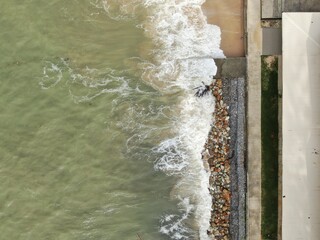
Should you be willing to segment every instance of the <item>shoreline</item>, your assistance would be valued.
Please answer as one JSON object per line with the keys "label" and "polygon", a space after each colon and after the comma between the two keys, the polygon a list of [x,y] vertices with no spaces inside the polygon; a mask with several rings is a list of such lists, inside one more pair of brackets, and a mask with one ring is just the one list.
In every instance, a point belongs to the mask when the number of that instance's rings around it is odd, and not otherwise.
{"label": "shoreline", "polygon": [[202,9],[207,18],[209,24],[217,25],[221,30],[221,40],[220,47],[226,57],[225,59],[214,59],[217,66],[217,73],[211,86],[211,92],[215,99],[215,110],[213,114],[213,124],[210,131],[203,151],[202,158],[205,165],[209,166],[210,174],[210,194],[212,198],[212,205],[210,227],[207,232],[209,237],[213,239],[220,239],[224,240],[231,239],[244,239],[246,235],[246,214],[245,210],[246,204],[246,176],[244,152],[245,146],[245,80],[246,72],[244,34],[244,0],[228,0],[221,2],[217,0],[206,1],[202,6]]}
{"label": "shoreline", "polygon": [[204,14],[207,18],[207,23],[211,24],[216,25],[221,29],[221,41],[220,46],[224,53],[226,57],[242,57],[245,55],[244,40],[244,29],[243,25],[244,19],[244,0],[226,0],[222,1],[218,0],[207,0],[202,6],[202,10]]}

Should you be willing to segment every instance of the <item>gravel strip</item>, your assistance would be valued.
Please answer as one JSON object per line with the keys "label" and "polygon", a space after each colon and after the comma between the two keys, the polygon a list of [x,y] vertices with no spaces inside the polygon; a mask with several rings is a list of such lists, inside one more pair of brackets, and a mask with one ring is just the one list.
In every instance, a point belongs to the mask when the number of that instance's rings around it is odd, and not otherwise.
{"label": "gravel strip", "polygon": [[229,155],[230,149],[229,143],[230,138],[229,133],[230,129],[229,124],[229,118],[228,106],[223,102],[222,89],[223,85],[221,79],[217,79],[211,87],[211,91],[215,98],[215,110],[213,116],[214,118],[214,122],[207,141],[205,145],[205,150],[203,153],[203,160],[208,162],[211,174],[210,177],[210,192],[212,196],[212,208],[210,226],[210,228],[207,233],[215,238],[213,239],[221,239],[225,240],[229,239],[230,234],[229,230],[230,222],[231,198],[230,185],[230,159]]}

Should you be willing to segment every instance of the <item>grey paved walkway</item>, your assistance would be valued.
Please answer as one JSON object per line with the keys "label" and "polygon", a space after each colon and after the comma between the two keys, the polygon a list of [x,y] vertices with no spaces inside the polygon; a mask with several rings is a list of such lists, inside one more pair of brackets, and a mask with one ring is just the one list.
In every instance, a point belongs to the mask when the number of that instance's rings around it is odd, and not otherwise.
{"label": "grey paved walkway", "polygon": [[247,74],[248,84],[247,89],[248,93],[247,116],[248,151],[247,160],[248,179],[247,202],[247,239],[253,240],[257,240],[261,239],[261,61],[262,39],[262,34],[260,22],[260,4],[260,0],[247,0],[247,47]]}

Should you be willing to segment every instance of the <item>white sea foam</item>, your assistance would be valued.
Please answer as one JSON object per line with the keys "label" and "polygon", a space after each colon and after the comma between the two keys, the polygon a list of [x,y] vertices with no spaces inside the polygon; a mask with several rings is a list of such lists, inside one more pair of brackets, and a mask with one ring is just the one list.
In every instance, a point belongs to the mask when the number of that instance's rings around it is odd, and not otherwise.
{"label": "white sea foam", "polygon": [[70,95],[75,103],[88,102],[103,94],[116,94],[123,98],[127,97],[133,93],[147,94],[149,93],[140,89],[139,85],[131,84],[131,79],[125,76],[125,71],[121,71],[108,68],[98,70],[87,66],[84,68],[70,67],[69,59],[59,58],[55,58],[50,60],[43,60],[43,72],[39,82],[42,89],[47,90],[61,84],[67,86]]}
{"label": "white sea foam", "polygon": [[61,61],[60,64],[56,64],[49,61],[45,61],[45,65],[43,68],[43,75],[39,84],[40,85],[42,89],[48,89],[55,86],[61,81],[62,77],[62,74]]}
{"label": "white sea foam", "polygon": [[209,184],[209,174],[205,170],[201,159],[201,155],[212,121],[212,114],[214,110],[214,99],[209,95],[199,99],[194,96],[193,88],[200,86],[203,81],[206,85],[211,82],[212,77],[217,72],[213,57],[225,57],[220,47],[220,29],[216,26],[207,24],[206,19],[202,12],[201,6],[206,0],[146,0],[120,1],[104,0],[105,8],[118,6],[120,14],[138,18],[141,22],[137,27],[144,29],[145,35],[151,39],[154,48],[145,50],[149,54],[144,54],[144,59],[140,59],[137,65],[142,72],[142,80],[165,94],[177,91],[182,92],[181,103],[176,107],[177,117],[172,121],[173,137],[162,141],[159,145],[153,148],[153,152],[160,155],[155,162],[155,169],[163,171],[171,175],[178,175],[180,178],[172,192],[173,197],[180,200],[179,208],[183,214],[167,214],[162,218],[160,231],[174,239],[190,239],[190,230],[186,224],[191,214],[195,217],[198,232],[194,238],[204,240],[209,239],[206,232],[209,227],[210,216],[212,201],[208,190]]}
{"label": "white sea foam", "polygon": [[219,47],[220,39],[220,29],[216,26],[206,24],[206,19],[202,13],[200,5],[203,1],[194,1],[190,3],[190,1],[142,1],[147,8],[147,16],[144,17],[142,22],[139,26],[143,28],[146,35],[151,38],[155,48],[150,50],[149,57],[140,63],[140,67],[143,71],[142,77],[144,81],[160,90],[168,91],[174,89],[173,85],[185,89],[190,89],[190,86],[198,85],[202,81],[208,82],[216,70],[212,57],[225,57]]}
{"label": "white sea foam", "polygon": [[164,234],[169,236],[174,239],[186,239],[190,236],[189,231],[190,230],[186,227],[185,222],[188,218],[191,213],[194,209],[194,205],[191,204],[189,198],[185,198],[181,200],[178,206],[184,213],[182,215],[172,214],[168,214],[162,217],[160,221],[161,226],[160,228],[160,232]]}
{"label": "white sea foam", "polygon": [[212,57],[224,57],[219,47],[220,41],[220,31],[218,27],[207,24],[200,6],[204,1],[199,0],[189,1],[169,1],[164,0],[160,1],[148,0],[143,2],[149,12],[142,25],[147,36],[151,38],[156,47],[152,52],[151,58],[146,60],[147,64],[141,65],[144,69],[143,80],[151,84],[160,91],[167,92],[177,88],[185,91],[179,107],[179,118],[172,123],[177,135],[173,138],[162,142],[153,150],[164,154],[155,162],[155,168],[160,169],[169,174],[177,174],[181,176],[173,192],[173,196],[181,200],[181,207],[184,213],[175,219],[171,217],[165,226],[163,221],[160,232],[168,235],[173,239],[189,239],[185,223],[191,212],[194,214],[199,231],[197,235],[202,240],[210,239],[207,234],[211,212],[212,200],[208,190],[209,184],[209,174],[205,170],[201,159],[201,155],[212,121],[212,114],[214,110],[214,98],[208,95],[201,99],[197,99],[191,89],[202,84],[200,82],[209,83],[217,70]]}
{"label": "white sea foam", "polygon": [[[201,153],[207,137],[212,119],[211,115],[214,110],[213,97],[209,95],[197,100],[191,92],[186,94],[181,103],[180,121],[173,123],[176,130],[177,137],[165,140],[159,144],[160,145],[153,150],[164,154],[155,162],[155,168],[164,171],[169,174],[179,174],[181,177],[173,191],[174,196],[181,199],[189,199],[193,204],[193,210],[199,230],[200,239],[208,239],[206,231],[209,227],[209,223],[211,208],[211,197],[208,190],[209,184],[209,173],[205,171],[201,157]],[[190,209],[185,207],[183,216],[189,216]],[[168,228],[181,225],[174,222]],[[176,236],[172,239],[187,239],[181,236],[179,238]],[[162,229],[163,233],[167,232]]]}
{"label": "white sea foam", "polygon": [[[129,108],[120,124],[123,129],[132,129],[132,134],[126,143],[129,151],[136,145],[157,134],[168,129],[157,129],[156,119],[163,116],[171,118],[169,138],[162,139],[157,146],[152,148],[152,152],[158,157],[154,164],[154,168],[164,172],[169,175],[176,175],[179,179],[172,192],[172,197],[180,201],[178,207],[181,214],[171,213],[165,214],[160,221],[159,231],[173,239],[198,239],[205,240],[209,239],[206,232],[209,227],[210,215],[212,200],[208,190],[209,186],[209,173],[205,171],[201,158],[201,154],[212,122],[212,114],[214,110],[214,98],[210,95],[199,98],[195,98],[193,88],[201,85],[210,83],[216,72],[216,68],[213,57],[225,57],[219,47],[220,41],[220,30],[217,26],[208,25],[201,9],[201,5],[206,0],[101,0],[101,6],[97,0],[92,0],[98,9],[103,7],[107,15],[114,20],[120,21],[135,18],[139,21],[138,27],[144,29],[145,34],[153,43],[153,49],[143,49],[147,52],[134,60],[144,82],[156,89],[164,95],[179,92],[181,97],[179,105],[171,107],[169,116],[165,116],[164,106],[156,107],[149,105],[155,112],[145,110],[134,104],[129,104]],[[68,75],[63,83],[68,86],[70,94],[76,103],[89,101],[105,93],[118,94],[122,98],[133,93],[144,93],[150,97],[150,93],[143,92],[139,87],[130,85],[130,79],[110,69],[103,72],[88,68],[83,69],[71,68],[65,60],[60,62],[46,61],[44,67],[43,76],[39,84],[45,89],[61,84],[64,75]],[[118,104],[118,97],[114,101],[114,106]],[[196,233],[191,229],[199,229]],[[190,219],[196,219],[192,223]],[[172,116],[173,111],[176,115]]]}

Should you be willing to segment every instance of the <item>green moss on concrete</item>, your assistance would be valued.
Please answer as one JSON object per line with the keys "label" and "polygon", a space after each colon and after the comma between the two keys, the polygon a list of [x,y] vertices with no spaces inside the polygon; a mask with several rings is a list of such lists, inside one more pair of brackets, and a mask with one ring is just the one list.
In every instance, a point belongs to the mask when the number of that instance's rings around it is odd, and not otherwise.
{"label": "green moss on concrete", "polygon": [[278,218],[278,146],[279,142],[278,135],[279,130],[278,125],[278,61],[277,57],[269,56],[262,56],[261,60],[262,62],[262,90],[261,94],[262,100],[261,117],[262,151],[262,227],[262,236],[264,240],[277,240]]}

